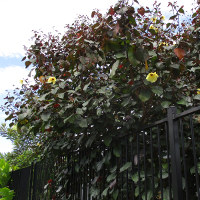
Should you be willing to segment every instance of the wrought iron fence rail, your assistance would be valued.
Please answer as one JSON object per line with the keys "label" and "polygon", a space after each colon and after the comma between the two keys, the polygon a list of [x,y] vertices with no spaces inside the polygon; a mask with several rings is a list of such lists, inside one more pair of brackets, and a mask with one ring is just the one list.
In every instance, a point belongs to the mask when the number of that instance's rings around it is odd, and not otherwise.
{"label": "wrought iron fence rail", "polygon": [[200,111],[200,106],[192,108],[191,108],[181,113],[175,114],[174,119],[174,120],[182,117],[185,117],[192,114],[197,112]]}

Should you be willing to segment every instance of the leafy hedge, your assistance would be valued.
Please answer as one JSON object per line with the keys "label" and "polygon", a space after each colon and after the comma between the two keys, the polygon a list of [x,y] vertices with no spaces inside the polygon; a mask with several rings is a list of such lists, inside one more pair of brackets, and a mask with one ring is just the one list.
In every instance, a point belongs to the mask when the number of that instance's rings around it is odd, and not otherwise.
{"label": "leafy hedge", "polygon": [[8,183],[11,177],[10,178],[10,173],[11,169],[9,165],[4,159],[0,159],[0,199],[3,200],[12,200],[14,196],[14,191],[9,189],[7,186],[8,186]]}
{"label": "leafy hedge", "polygon": [[[55,157],[59,155],[65,155],[67,151],[71,152],[102,143],[112,145],[113,137],[129,133],[133,130],[157,119],[161,119],[170,105],[176,105],[179,111],[186,107],[197,105],[200,98],[199,92],[200,80],[199,66],[200,62],[199,52],[200,44],[200,10],[198,9],[189,17],[185,15],[184,8],[171,3],[168,4],[172,9],[171,16],[167,21],[162,14],[159,5],[155,3],[153,9],[141,7],[136,0],[133,5],[120,1],[115,6],[110,8],[105,16],[94,10],[91,15],[92,19],[81,17],[71,25],[67,25],[65,34],[61,37],[60,35],[44,34],[34,31],[34,42],[27,51],[27,55],[23,59],[27,68],[31,68],[31,73],[35,72],[34,76],[35,84],[30,85],[27,81],[23,82],[22,87],[14,97],[6,96],[7,102],[4,109],[8,115],[7,120],[12,120],[11,126],[17,123],[18,130],[24,141],[30,141],[32,149],[48,157]],[[93,150],[98,152],[98,148]]]}

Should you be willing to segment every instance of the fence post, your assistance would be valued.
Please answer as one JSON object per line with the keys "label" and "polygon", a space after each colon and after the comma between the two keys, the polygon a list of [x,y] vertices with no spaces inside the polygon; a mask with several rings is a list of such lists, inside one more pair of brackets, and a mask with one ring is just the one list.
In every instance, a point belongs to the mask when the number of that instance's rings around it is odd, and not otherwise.
{"label": "fence post", "polygon": [[32,194],[33,180],[33,172],[34,164],[32,161],[30,172],[30,177],[29,190],[29,200],[33,199],[32,198]]}
{"label": "fence post", "polygon": [[38,163],[36,163],[38,162],[34,163],[33,171],[34,169],[33,176],[33,185],[32,196],[32,200],[36,200],[37,198],[36,194],[37,192],[37,183],[38,169],[37,171],[38,167]]}
{"label": "fence post", "polygon": [[175,122],[174,117],[176,114],[176,107],[172,106],[174,107],[169,107],[167,111],[168,124],[169,138],[170,147],[171,163],[172,181],[173,200],[183,200],[182,182],[181,165],[180,153],[179,138],[178,125],[178,121],[176,121]]}

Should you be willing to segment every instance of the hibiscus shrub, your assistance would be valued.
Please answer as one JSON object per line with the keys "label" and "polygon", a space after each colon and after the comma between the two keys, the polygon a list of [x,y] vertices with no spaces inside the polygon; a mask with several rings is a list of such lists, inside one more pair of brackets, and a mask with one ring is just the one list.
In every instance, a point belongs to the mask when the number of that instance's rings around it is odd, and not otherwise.
{"label": "hibiscus shrub", "polygon": [[180,111],[188,107],[194,106],[198,103],[200,96],[197,92],[200,82],[199,66],[200,62],[199,54],[200,42],[200,10],[195,11],[190,18],[184,16],[184,7],[179,7],[175,4],[169,3],[173,11],[172,15],[166,23],[158,4],[154,4],[153,9],[141,7],[136,0],[133,5],[120,1],[113,7],[111,7],[105,16],[94,10],[91,15],[92,19],[85,17],[80,17],[74,24],[66,26],[66,31],[63,36],[50,34],[46,35],[38,32],[34,32],[34,42],[27,51],[26,57],[24,57],[25,65],[35,72],[34,76],[35,84],[24,83],[16,98],[6,96],[8,101],[5,106],[8,116],[7,120],[12,120],[11,125],[17,123],[18,131],[28,140],[40,141],[40,145],[31,145],[34,151],[39,150],[42,155],[53,157],[60,155],[65,155],[67,151],[80,150],[102,142],[111,145],[114,137],[126,134],[145,124],[161,119],[170,105],[175,105]]}

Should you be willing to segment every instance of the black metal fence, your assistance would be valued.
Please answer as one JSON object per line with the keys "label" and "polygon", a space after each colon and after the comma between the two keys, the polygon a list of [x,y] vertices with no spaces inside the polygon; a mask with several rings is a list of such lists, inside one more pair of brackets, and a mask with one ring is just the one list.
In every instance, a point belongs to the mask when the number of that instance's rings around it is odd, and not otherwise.
{"label": "black metal fence", "polygon": [[45,198],[50,200],[50,198],[49,197],[45,197],[44,191],[44,187],[47,183],[49,179],[49,177],[52,172],[51,168],[48,167],[53,165],[52,164],[48,162],[42,161],[41,162],[33,163],[31,166],[18,170],[12,172],[11,175],[10,189],[12,189],[15,191],[15,195],[14,200],[44,200]]}
{"label": "black metal fence", "polygon": [[[52,164],[41,162],[24,169],[12,172],[12,187],[16,193],[16,200],[64,199],[81,200],[111,199],[126,200],[153,200],[157,199],[166,200],[200,200],[199,176],[200,168],[200,107],[193,108],[177,115],[175,106],[168,109],[167,117],[137,131],[133,131],[131,134],[116,138],[109,147],[104,145],[94,147],[99,149],[98,153],[91,154],[92,148],[71,153],[62,158],[61,164]],[[51,193],[48,193],[46,186],[51,177],[53,170],[48,167],[53,166],[57,170],[64,165],[66,166],[66,172],[62,176],[65,180],[61,179],[58,184],[62,185],[56,190],[63,191],[66,196],[54,198]],[[86,164],[87,160],[93,161],[94,165]]]}

